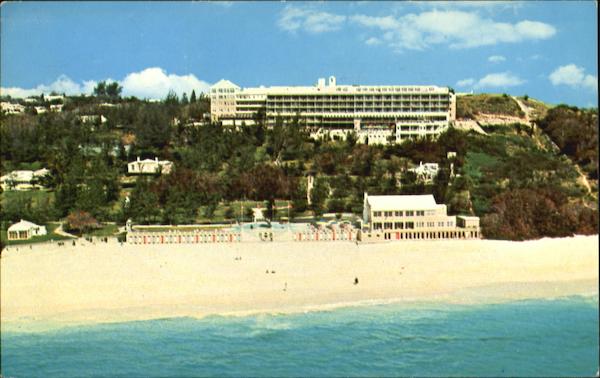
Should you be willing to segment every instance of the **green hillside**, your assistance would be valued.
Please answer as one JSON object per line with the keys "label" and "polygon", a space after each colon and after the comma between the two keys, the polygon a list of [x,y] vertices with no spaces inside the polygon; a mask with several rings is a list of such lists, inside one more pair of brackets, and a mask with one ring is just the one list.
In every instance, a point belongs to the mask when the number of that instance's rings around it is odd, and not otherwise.
{"label": "green hillside", "polygon": [[465,95],[457,96],[456,101],[456,114],[457,118],[473,118],[477,115],[483,113],[519,117],[524,117],[524,115],[516,101],[506,94],[475,94],[471,95]]}
{"label": "green hillside", "polygon": [[[530,117],[539,126],[531,128],[518,124],[487,128],[487,135],[450,129],[435,140],[424,139],[410,140],[399,145],[379,146],[359,144],[352,138],[346,141],[312,141],[299,120],[282,120],[270,129],[263,125],[228,128],[206,121],[211,104],[205,95],[192,102],[171,94],[164,102],[152,103],[133,98],[69,97],[62,113],[0,115],[0,142],[1,174],[16,169],[49,168],[53,177],[45,183],[49,190],[17,193],[10,191],[1,194],[2,229],[22,217],[40,223],[67,219],[68,214],[84,211],[98,221],[123,223],[129,218],[140,224],[185,224],[207,222],[233,222],[250,218],[249,207],[260,205],[272,219],[288,218],[287,202],[293,205],[289,210],[290,218],[319,219],[325,212],[362,214],[363,194],[433,194],[439,203],[447,203],[451,213],[475,214],[481,217],[484,236],[492,238],[523,239],[597,232],[598,152],[597,134],[598,124],[597,111],[564,106],[551,107],[530,98],[519,98],[530,110]],[[522,116],[516,101],[507,95],[458,96],[459,116],[486,114]],[[139,157],[171,160],[176,168],[169,175],[127,176],[127,163]],[[440,172],[433,183],[424,184],[407,170],[423,161],[440,163]],[[313,202],[309,207],[306,200],[307,175],[315,175]],[[108,122],[83,123],[79,114],[104,115]],[[447,152],[457,152],[457,157],[448,161]]]}

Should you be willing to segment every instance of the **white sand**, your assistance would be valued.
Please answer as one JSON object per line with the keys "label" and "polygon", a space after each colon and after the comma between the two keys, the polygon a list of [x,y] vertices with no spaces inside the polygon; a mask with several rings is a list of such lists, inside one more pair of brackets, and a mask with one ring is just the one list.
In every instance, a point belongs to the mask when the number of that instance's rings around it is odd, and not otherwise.
{"label": "white sand", "polygon": [[[98,322],[185,316],[199,317],[211,314],[245,314],[255,312],[294,312],[360,303],[398,300],[463,302],[470,303],[581,294],[598,295],[598,235],[522,242],[488,241],[447,241],[403,242],[358,245],[346,242],[280,243],[250,243],[222,245],[121,246],[115,243],[78,246],[41,245],[4,251],[1,260],[1,325],[33,322]],[[358,285],[353,284],[355,276],[360,280]]]}

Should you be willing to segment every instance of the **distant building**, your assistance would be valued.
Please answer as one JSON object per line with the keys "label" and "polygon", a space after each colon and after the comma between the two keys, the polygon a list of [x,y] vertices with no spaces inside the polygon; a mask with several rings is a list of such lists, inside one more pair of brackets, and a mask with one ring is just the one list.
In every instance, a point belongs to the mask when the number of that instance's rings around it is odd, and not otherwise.
{"label": "distant building", "polygon": [[446,205],[436,203],[433,195],[392,195],[370,196],[366,192],[364,196],[363,219],[363,225],[360,235],[362,241],[426,239],[468,239],[480,237],[479,218],[468,216],[448,216]]}
{"label": "distant building", "polygon": [[62,112],[63,104],[54,104],[50,105],[50,111],[58,112]]}
{"label": "distant building", "polygon": [[408,169],[408,171],[416,173],[417,181],[421,182],[425,184],[429,184],[433,182],[439,171],[439,165],[436,163],[424,163],[420,162],[419,166],[415,168]]}
{"label": "distant building", "polygon": [[64,101],[64,96],[62,95],[45,95],[44,97],[44,101],[48,102],[59,101]]}
{"label": "distant building", "polygon": [[426,86],[402,86],[390,85],[374,86],[352,85],[337,85],[335,76],[330,76],[327,86],[324,79],[319,79],[315,86],[289,86],[242,88],[227,80],[221,80],[211,87],[211,119],[229,125],[253,124],[257,114],[263,111],[267,125],[273,126],[277,117],[292,118],[298,115],[303,123],[310,128],[341,129],[357,129],[384,128],[373,132],[368,138],[378,144],[387,144],[390,136],[394,136],[397,143],[407,138],[423,136],[434,136],[444,131],[455,118],[456,108],[455,97],[448,87]]}
{"label": "distant building", "polygon": [[15,190],[20,191],[44,188],[39,182],[41,178],[50,174],[49,170],[44,168],[36,171],[26,170],[16,170],[0,177],[0,185],[4,191],[9,190]]}
{"label": "distant building", "polygon": [[34,109],[37,115],[38,114],[42,114],[47,112],[47,108],[42,106],[37,106],[35,107],[34,108]]}
{"label": "distant building", "polygon": [[155,160],[147,159],[141,160],[138,156],[136,161],[128,163],[128,173],[131,174],[156,174],[154,173],[168,174],[171,172],[173,165],[172,161],[164,160],[160,161],[155,156]]}
{"label": "distant building", "polygon": [[83,123],[95,123],[99,121],[102,125],[103,124],[107,122],[107,118],[102,115],[81,115],[77,118]]}
{"label": "distant building", "polygon": [[30,239],[35,236],[42,236],[47,234],[46,226],[40,226],[33,223],[25,220],[21,220],[21,221],[10,226],[7,231],[8,240],[25,240]]}
{"label": "distant building", "polygon": [[25,106],[19,104],[15,104],[8,102],[2,102],[0,103],[1,111],[7,114],[20,114],[24,112],[25,110]]}

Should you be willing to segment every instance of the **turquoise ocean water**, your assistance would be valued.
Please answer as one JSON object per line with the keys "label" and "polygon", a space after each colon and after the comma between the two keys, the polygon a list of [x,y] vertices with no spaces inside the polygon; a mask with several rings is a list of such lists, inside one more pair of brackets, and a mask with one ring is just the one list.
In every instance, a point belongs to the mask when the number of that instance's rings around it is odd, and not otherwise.
{"label": "turquoise ocean water", "polygon": [[4,332],[1,337],[1,371],[3,377],[176,376],[494,376],[594,376],[598,368],[598,297],[569,297],[552,300],[533,300],[483,305],[417,304],[393,304],[344,308],[328,311],[286,315],[262,315],[242,317],[226,317],[214,316],[202,319],[182,318],[70,327],[41,332]]}

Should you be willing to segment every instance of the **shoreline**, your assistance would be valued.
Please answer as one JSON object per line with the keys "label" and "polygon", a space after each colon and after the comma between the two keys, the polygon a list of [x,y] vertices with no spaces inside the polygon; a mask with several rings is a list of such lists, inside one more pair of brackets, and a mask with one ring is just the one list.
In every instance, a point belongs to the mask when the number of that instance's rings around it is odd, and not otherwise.
{"label": "shoreline", "polygon": [[[201,318],[213,315],[230,316],[246,316],[260,314],[288,314],[391,303],[408,303],[489,304],[530,299],[549,299],[575,295],[598,296],[598,235],[519,242],[493,241],[489,240],[408,242],[359,245],[352,243],[284,243],[237,245],[146,247],[99,243],[94,245],[26,249],[20,253],[13,250],[2,256],[1,316],[2,330],[29,330],[89,324],[185,317]],[[352,285],[355,277],[360,279],[359,285]]]}
{"label": "shoreline", "polygon": [[[79,311],[74,313],[58,313],[52,316],[42,318],[26,317],[17,319],[3,320],[1,327],[2,332],[25,333],[50,331],[74,327],[160,320],[169,320],[189,318],[197,320],[213,317],[249,317],[263,315],[274,316],[304,314],[314,312],[325,312],[353,308],[406,304],[408,310],[417,306],[443,305],[452,306],[477,306],[492,305],[533,300],[556,300],[580,297],[598,301],[599,295],[596,281],[592,280],[582,281],[550,282],[527,283],[517,282],[501,285],[490,285],[466,288],[453,293],[433,297],[370,299],[355,301],[307,305],[299,307],[265,308],[230,311],[212,311],[202,312],[195,308],[181,308],[177,311],[162,315],[151,308],[126,308],[114,311],[96,309]],[[534,294],[530,292],[522,296],[498,296],[492,295],[486,290],[511,289],[521,285],[536,290]],[[466,298],[458,295],[464,291],[477,294]],[[569,289],[564,289],[565,284]],[[89,314],[93,312],[95,316]]]}

